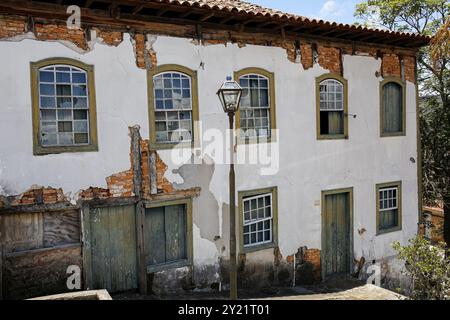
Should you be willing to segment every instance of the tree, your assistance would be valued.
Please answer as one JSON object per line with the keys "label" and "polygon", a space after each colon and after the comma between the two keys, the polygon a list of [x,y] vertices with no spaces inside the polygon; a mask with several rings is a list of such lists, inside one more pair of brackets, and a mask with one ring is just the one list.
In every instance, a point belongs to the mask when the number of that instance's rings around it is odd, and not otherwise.
{"label": "tree", "polygon": [[366,0],[356,6],[355,16],[365,21],[366,25],[397,31],[410,32],[433,37],[430,46],[421,48],[417,54],[418,68],[418,79],[421,101],[420,115],[423,175],[424,203],[434,205],[438,203],[443,203],[445,212],[444,235],[446,242],[450,246],[450,103],[449,99],[450,89],[450,73],[449,69],[450,59],[449,49],[450,37],[449,25],[450,27],[450,3],[446,0]]}

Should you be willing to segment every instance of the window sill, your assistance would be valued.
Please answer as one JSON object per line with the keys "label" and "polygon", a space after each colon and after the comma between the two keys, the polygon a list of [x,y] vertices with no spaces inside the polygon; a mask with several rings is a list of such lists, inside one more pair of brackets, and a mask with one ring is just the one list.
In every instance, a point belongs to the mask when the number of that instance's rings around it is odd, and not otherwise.
{"label": "window sill", "polygon": [[319,135],[317,138],[317,140],[349,140],[349,137],[346,135]]}
{"label": "window sill", "polygon": [[88,152],[98,152],[98,146],[96,145],[86,145],[84,146],[69,146],[53,147],[49,147],[35,146],[33,150],[33,154],[37,156],[44,155],[56,154],[67,153]]}
{"label": "window sill", "polygon": [[376,236],[382,235],[395,232],[403,230],[402,229],[402,227],[400,226],[396,227],[394,227],[389,229],[377,230]]}
{"label": "window sill", "polygon": [[152,142],[154,143],[150,143],[150,148],[153,149],[158,150],[162,150],[181,149],[194,149],[194,144],[193,142],[181,143],[158,143]]}
{"label": "window sill", "polygon": [[242,253],[248,253],[260,251],[268,249],[276,248],[279,245],[275,242],[271,242],[273,243],[268,243],[260,245],[258,245],[250,247],[242,247],[241,250]]}
{"label": "window sill", "polygon": [[237,144],[239,145],[243,145],[262,144],[266,144],[273,143],[277,142],[277,138],[273,136],[265,138],[241,138],[239,137],[237,140]]}
{"label": "window sill", "polygon": [[188,261],[190,260],[185,259],[187,260],[183,260],[170,263],[166,264],[161,264],[149,266],[147,266],[147,273],[153,273],[167,270],[172,269],[180,268],[189,266],[192,264]]}
{"label": "window sill", "polygon": [[387,137],[399,137],[406,136],[406,133],[404,132],[395,132],[393,133],[383,133],[379,136],[382,138]]}

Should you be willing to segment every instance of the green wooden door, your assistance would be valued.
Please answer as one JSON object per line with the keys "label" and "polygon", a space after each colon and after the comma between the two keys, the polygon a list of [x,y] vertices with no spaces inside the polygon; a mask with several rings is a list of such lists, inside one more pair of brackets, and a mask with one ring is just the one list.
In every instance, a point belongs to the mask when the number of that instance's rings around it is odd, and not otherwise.
{"label": "green wooden door", "polygon": [[134,204],[125,206],[93,208],[90,212],[91,265],[92,279],[93,288],[98,289],[106,289],[110,292],[117,292],[135,289],[137,288],[137,249],[135,208]]}
{"label": "green wooden door", "polygon": [[323,271],[325,277],[333,274],[350,272],[351,234],[351,219],[350,196],[349,192],[339,193],[325,194],[324,198],[323,219],[323,243],[322,245],[323,257],[322,261],[324,270]]}

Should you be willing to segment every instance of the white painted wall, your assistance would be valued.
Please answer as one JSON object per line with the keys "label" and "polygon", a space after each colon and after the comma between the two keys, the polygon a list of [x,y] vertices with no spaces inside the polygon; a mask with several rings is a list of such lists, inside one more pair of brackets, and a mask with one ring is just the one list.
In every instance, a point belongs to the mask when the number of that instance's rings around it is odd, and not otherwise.
{"label": "white painted wall", "polygon": [[[417,167],[408,159],[417,157],[415,84],[407,82],[407,110],[406,137],[379,138],[379,83],[383,80],[374,75],[379,70],[381,61],[370,57],[344,56],[344,74],[349,86],[349,113],[358,115],[356,119],[349,118],[349,140],[316,141],[315,77],[328,72],[316,64],[312,69],[304,71],[302,65],[289,62],[285,49],[250,45],[243,48],[231,44],[202,46],[195,45],[188,39],[158,37],[153,47],[157,53],[158,64],[179,64],[198,71],[200,117],[204,129],[217,128],[224,132],[228,124],[215,93],[227,75],[245,67],[259,67],[275,73],[277,125],[279,129],[280,171],[272,176],[260,176],[258,166],[237,166],[237,190],[247,190],[278,185],[279,245],[283,257],[295,253],[299,247],[321,248],[321,235],[320,199],[322,190],[354,187],[354,247],[355,259],[365,255],[366,260],[379,259],[393,255],[390,243],[395,240],[404,243],[417,232]],[[80,54],[57,42],[39,42],[31,39],[18,42],[0,42],[0,94],[2,101],[0,108],[0,183],[4,193],[14,194],[21,193],[33,184],[58,187],[71,194],[90,186],[106,187],[105,177],[129,168],[129,148],[128,125],[140,124],[143,138],[149,138],[146,71],[136,68],[130,37],[126,34],[124,41],[116,48],[98,44],[92,52]],[[99,152],[40,156],[33,156],[32,149],[31,100],[29,62],[58,56],[73,58],[95,66],[95,72],[99,146]],[[218,202],[219,211],[201,205],[201,197],[194,202],[194,261],[199,264],[216,264],[223,245],[228,252],[228,224],[222,211],[222,205],[228,203],[228,165],[217,164],[208,188]],[[375,184],[399,180],[403,181],[403,227],[401,231],[375,237],[376,227]],[[209,228],[200,222],[201,218],[218,215],[220,225],[217,244],[202,238],[202,228]],[[161,151],[160,156],[170,166],[165,176],[173,182],[182,183],[182,177],[171,171],[178,168],[171,162],[170,151]],[[360,236],[357,229],[368,230]]]}

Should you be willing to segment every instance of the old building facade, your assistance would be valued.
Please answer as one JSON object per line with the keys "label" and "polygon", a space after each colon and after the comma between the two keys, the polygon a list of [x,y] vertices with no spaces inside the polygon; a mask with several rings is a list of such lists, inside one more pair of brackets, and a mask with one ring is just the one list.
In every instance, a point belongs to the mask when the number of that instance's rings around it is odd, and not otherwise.
{"label": "old building facade", "polygon": [[[136,288],[149,292],[224,288],[228,281],[229,225],[227,139],[228,120],[215,93],[229,74],[244,88],[244,94],[236,125],[240,130],[232,144],[237,156],[236,181],[239,286],[281,286],[314,282],[336,273],[352,273],[366,279],[366,269],[374,263],[380,266],[384,285],[401,280],[400,265],[390,244],[394,241],[405,243],[417,233],[419,212],[419,163],[415,66],[415,53],[428,39],[416,36],[328,23],[276,12],[238,1],[195,1],[3,1],[0,5],[0,87],[2,102],[0,109],[0,215],[1,223],[3,296],[15,298],[32,294],[22,280],[45,279],[52,265],[56,292],[64,290],[67,265],[80,266],[84,287],[119,291]],[[67,6],[73,4],[80,6],[81,26],[67,28]],[[268,154],[264,162],[254,154]]]}

